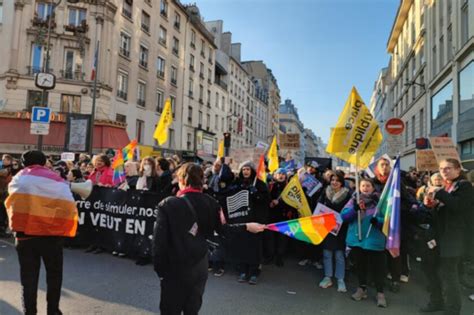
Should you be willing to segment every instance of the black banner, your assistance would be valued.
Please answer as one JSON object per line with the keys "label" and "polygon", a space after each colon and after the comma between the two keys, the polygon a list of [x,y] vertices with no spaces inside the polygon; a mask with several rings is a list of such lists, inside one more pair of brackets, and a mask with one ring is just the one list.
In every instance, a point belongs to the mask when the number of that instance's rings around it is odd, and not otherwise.
{"label": "black banner", "polygon": [[92,244],[100,246],[109,251],[115,251],[126,254],[133,257],[146,257],[151,255],[153,230],[154,225],[156,218],[157,209],[159,202],[165,197],[155,193],[144,191],[126,191],[95,186],[91,194],[88,199],[84,200],[76,196],[76,202],[79,213],[79,222],[78,231],[75,242],[79,244]]}

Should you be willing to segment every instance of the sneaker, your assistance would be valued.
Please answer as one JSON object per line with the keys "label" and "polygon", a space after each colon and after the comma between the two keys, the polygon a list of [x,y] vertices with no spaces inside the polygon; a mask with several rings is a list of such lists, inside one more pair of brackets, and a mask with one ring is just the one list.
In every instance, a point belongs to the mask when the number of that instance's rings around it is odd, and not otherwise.
{"label": "sneaker", "polygon": [[391,274],[387,274],[386,278],[390,280],[392,280],[392,278]]}
{"label": "sneaker", "polygon": [[309,263],[309,259],[304,259],[298,262],[299,267],[300,266],[305,266]]}
{"label": "sneaker", "polygon": [[112,254],[114,256],[118,256],[119,253],[115,251],[113,251]]}
{"label": "sneaker", "polygon": [[401,275],[400,278],[400,282],[407,283],[409,282],[409,276],[407,275]]}
{"label": "sneaker", "polygon": [[364,299],[367,299],[367,290],[360,287],[358,287],[355,293],[351,296],[353,300],[358,301],[360,301]]}
{"label": "sneaker", "polygon": [[118,255],[118,257],[124,257],[127,255],[124,253],[119,252]]}
{"label": "sneaker", "polygon": [[326,289],[327,288],[331,287],[333,283],[332,282],[331,278],[329,277],[324,277],[322,281],[319,283],[319,287]]}
{"label": "sneaker", "polygon": [[421,257],[417,257],[414,259],[418,262],[422,262],[422,258]]}
{"label": "sneaker", "polygon": [[392,292],[397,293],[400,291],[400,286],[399,282],[393,281],[391,284],[390,289]]}
{"label": "sneaker", "polygon": [[247,282],[248,280],[248,278],[246,274],[245,273],[241,273],[238,279],[238,282],[243,283],[243,282]]}
{"label": "sneaker", "polygon": [[338,279],[337,284],[337,291],[339,292],[343,292],[343,293],[347,292],[347,289],[345,283],[343,279]]}
{"label": "sneaker", "polygon": [[251,276],[248,283],[251,285],[256,285],[257,283],[257,276]]}
{"label": "sneaker", "polygon": [[384,293],[377,293],[376,302],[377,300],[377,307],[386,308],[387,306],[387,304]]}
{"label": "sneaker", "polygon": [[316,268],[316,269],[321,270],[323,269],[323,264],[321,264],[321,263],[317,261],[313,263],[313,266],[317,267]]}
{"label": "sneaker", "polygon": [[214,272],[214,276],[218,277],[222,277],[220,276],[224,275],[225,272],[224,269],[221,268],[219,269]]}

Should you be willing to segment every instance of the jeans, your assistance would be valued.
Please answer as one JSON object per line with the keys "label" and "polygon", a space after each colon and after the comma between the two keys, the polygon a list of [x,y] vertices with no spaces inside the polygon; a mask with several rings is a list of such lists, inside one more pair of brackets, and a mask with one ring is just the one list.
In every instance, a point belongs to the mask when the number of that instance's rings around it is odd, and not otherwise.
{"label": "jeans", "polygon": [[405,241],[401,241],[400,248],[400,254],[397,258],[392,257],[390,253],[387,250],[387,262],[389,271],[392,277],[392,281],[398,282],[401,275],[409,276],[410,271],[409,266],[409,259],[407,251],[407,246]]}
{"label": "jeans", "polygon": [[41,261],[42,259],[46,270],[47,292],[47,315],[60,314],[59,305],[61,292],[63,265],[63,239],[59,237],[36,237],[30,239],[22,240],[18,240],[16,246],[20,267],[20,275],[23,294],[22,298],[24,313],[28,315],[37,313],[37,295],[38,283]]}
{"label": "jeans", "polygon": [[440,260],[439,269],[439,273],[442,285],[441,286],[443,290],[445,297],[444,310],[444,314],[449,315],[457,315],[461,314],[462,301],[461,298],[461,289],[458,268],[460,257],[452,257],[446,258],[442,257]]}
{"label": "jeans", "polygon": [[333,256],[335,256],[335,277],[339,280],[344,280],[345,272],[345,259],[343,250],[335,250],[335,251],[324,249],[323,254],[324,272],[326,277],[333,277]]}

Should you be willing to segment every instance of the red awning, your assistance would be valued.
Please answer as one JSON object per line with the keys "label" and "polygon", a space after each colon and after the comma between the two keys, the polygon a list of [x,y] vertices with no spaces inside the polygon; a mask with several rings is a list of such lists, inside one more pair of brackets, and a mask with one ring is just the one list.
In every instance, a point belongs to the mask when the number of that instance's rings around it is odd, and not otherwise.
{"label": "red awning", "polygon": [[[23,119],[0,118],[0,144],[7,144],[36,145],[37,143],[38,136],[30,134],[30,121]],[[93,148],[101,150],[109,148],[117,149],[126,146],[130,141],[125,129],[118,127],[103,125],[94,125],[94,135]],[[43,136],[43,145],[48,146],[64,146],[65,142],[65,134],[66,124],[63,122],[51,122],[49,133],[48,135]]]}

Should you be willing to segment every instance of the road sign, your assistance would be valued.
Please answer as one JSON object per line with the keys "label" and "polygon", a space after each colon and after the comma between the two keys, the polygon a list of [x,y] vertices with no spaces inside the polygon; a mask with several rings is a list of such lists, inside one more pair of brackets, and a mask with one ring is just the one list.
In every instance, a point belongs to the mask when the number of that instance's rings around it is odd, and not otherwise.
{"label": "road sign", "polygon": [[388,133],[392,135],[399,135],[402,133],[403,133],[405,126],[404,122],[401,119],[397,118],[390,118],[385,124],[385,128]]}
{"label": "road sign", "polygon": [[49,128],[50,124],[46,123],[31,123],[30,126],[30,133],[34,135],[48,135],[49,133]]}
{"label": "road sign", "polygon": [[46,107],[33,107],[32,110],[31,121],[32,123],[36,123],[49,124],[50,122],[51,113],[51,109]]}

